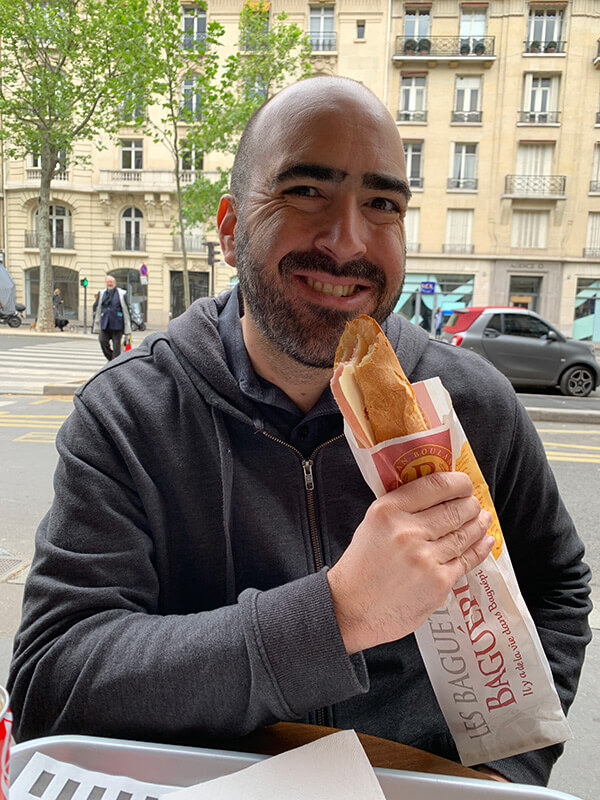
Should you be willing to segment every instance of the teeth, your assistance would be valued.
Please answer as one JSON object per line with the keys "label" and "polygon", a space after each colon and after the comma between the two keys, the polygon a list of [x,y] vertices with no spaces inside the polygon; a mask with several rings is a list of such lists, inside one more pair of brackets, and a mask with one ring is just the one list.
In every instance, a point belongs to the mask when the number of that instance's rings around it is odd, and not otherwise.
{"label": "teeth", "polygon": [[355,294],[358,290],[358,286],[354,284],[343,285],[339,284],[335,285],[318,281],[316,281],[307,276],[306,280],[307,284],[316,291],[327,295],[331,295],[337,297],[346,297]]}

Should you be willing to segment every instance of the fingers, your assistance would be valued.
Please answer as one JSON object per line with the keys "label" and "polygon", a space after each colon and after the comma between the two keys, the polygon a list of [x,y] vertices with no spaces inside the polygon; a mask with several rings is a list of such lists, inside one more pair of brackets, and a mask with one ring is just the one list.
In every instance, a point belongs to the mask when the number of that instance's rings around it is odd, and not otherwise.
{"label": "fingers", "polygon": [[[490,550],[494,543],[493,537],[484,535],[490,526],[492,517],[488,511],[482,509],[477,516],[459,528],[438,539],[435,543],[436,556],[439,564],[445,564],[456,559],[471,559],[471,554],[476,557],[480,551],[479,546],[484,544],[484,550],[488,545],[489,539]],[[480,562],[476,561],[474,565]]]}
{"label": "fingers", "polygon": [[401,486],[391,491],[382,499],[394,505],[398,510],[413,513],[424,511],[447,501],[468,497],[473,494],[473,486],[471,480],[464,472],[438,472],[421,478]]}

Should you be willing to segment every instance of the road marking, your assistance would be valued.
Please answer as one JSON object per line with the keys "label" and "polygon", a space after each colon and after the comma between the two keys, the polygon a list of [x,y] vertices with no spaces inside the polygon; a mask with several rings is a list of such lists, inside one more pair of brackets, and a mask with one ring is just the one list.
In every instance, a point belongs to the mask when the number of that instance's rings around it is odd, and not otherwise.
{"label": "road marking", "polygon": [[32,431],[14,439],[15,442],[36,443],[41,443],[54,444],[56,436],[56,430],[52,430],[50,431]]}
{"label": "road marking", "polygon": [[600,452],[600,446],[574,444],[554,442],[544,442],[545,447],[546,446],[561,447],[568,448],[590,450],[594,450]]}
{"label": "road marking", "polygon": [[575,463],[600,464],[600,454],[597,456],[575,456],[572,454],[566,454],[547,452],[546,454],[549,461],[571,462]]}
{"label": "road marking", "polygon": [[18,401],[14,400],[9,400],[7,401],[0,401],[0,407],[2,407],[14,404]]}
{"label": "road marking", "polygon": [[578,430],[565,430],[557,428],[537,428],[538,433],[551,433],[557,435],[600,435],[600,429]]}

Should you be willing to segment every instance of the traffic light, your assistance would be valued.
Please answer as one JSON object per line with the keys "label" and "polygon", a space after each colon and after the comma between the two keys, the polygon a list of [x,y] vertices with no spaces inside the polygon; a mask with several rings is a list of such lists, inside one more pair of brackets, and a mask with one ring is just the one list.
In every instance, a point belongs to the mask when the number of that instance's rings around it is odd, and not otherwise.
{"label": "traffic light", "polygon": [[87,278],[83,278],[81,279],[80,280],[80,285],[85,288],[86,287],[88,286],[88,282],[89,283]]}
{"label": "traffic light", "polygon": [[218,242],[207,242],[208,254],[208,263],[211,267],[214,265],[220,253],[218,249]]}

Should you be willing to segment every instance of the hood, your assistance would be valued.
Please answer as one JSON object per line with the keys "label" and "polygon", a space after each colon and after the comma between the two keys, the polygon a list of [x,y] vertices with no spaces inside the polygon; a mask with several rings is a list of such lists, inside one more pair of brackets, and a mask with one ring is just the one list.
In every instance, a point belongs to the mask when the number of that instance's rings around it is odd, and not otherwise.
{"label": "hood", "polygon": [[[218,332],[218,318],[232,291],[227,290],[215,298],[203,298],[194,302],[187,311],[169,323],[168,334],[173,350],[196,387],[208,402],[231,414],[234,409],[245,417],[255,417],[256,412],[254,404],[245,397],[229,370],[223,345]],[[406,374],[410,378],[427,346],[429,337],[425,330],[412,324],[397,314],[391,314],[381,325],[396,352]]]}

